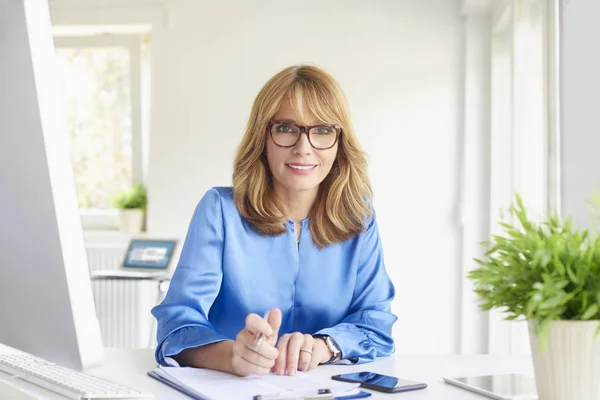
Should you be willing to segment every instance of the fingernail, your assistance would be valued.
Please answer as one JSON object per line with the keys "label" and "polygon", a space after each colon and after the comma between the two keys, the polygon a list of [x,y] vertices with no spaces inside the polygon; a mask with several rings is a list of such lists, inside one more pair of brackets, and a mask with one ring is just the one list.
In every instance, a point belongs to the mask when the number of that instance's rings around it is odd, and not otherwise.
{"label": "fingernail", "polygon": [[279,374],[277,375],[284,375],[285,371],[284,372],[284,368],[279,368],[277,373]]}
{"label": "fingernail", "polygon": [[296,374],[296,370],[297,369],[293,368],[289,370],[289,374],[290,376],[294,376]]}
{"label": "fingernail", "polygon": [[267,331],[267,335],[270,336],[274,333],[273,332],[272,328],[269,328]]}

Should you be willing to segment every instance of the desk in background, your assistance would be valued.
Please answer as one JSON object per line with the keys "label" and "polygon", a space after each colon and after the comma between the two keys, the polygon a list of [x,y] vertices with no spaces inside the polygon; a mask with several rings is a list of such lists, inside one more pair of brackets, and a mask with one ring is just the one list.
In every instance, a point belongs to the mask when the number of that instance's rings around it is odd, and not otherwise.
{"label": "desk in background", "polygon": [[[373,363],[357,365],[334,365],[318,367],[310,373],[328,377],[341,373],[366,370],[424,382],[428,384],[428,389],[398,394],[387,394],[370,391],[374,395],[368,398],[374,400],[389,399],[474,400],[484,400],[484,397],[447,384],[442,382],[442,376],[458,376],[509,373],[515,372],[533,376],[533,364],[530,356],[455,355],[441,356],[394,355],[390,357],[380,358]],[[114,349],[108,348],[106,352],[106,361],[102,367],[88,371],[93,375],[131,385],[141,389],[153,392],[156,400],[190,400],[188,397],[147,376],[146,373],[156,367],[152,349]],[[64,400],[64,398],[25,382],[19,381],[11,381],[21,388],[44,399],[53,400]],[[0,344],[0,351],[6,351],[6,347]]]}

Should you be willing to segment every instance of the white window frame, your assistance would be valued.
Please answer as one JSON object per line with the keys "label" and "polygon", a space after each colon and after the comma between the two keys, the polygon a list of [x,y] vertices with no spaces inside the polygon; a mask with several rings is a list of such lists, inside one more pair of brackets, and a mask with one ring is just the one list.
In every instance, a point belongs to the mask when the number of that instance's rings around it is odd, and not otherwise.
{"label": "white window frame", "polygon": [[[130,82],[131,104],[132,134],[132,182],[140,182],[145,183],[145,174],[143,150],[144,146],[143,134],[142,87],[142,45],[146,39],[146,35],[140,34],[103,34],[99,35],[63,36],[55,36],[54,41],[56,48],[106,47],[124,47],[128,49],[130,56],[130,70],[131,78]],[[85,209],[81,208],[80,212],[83,230],[114,230],[119,229],[119,209],[97,209],[93,208]]]}
{"label": "white window frame", "polygon": [[[491,209],[492,233],[499,233],[497,225],[500,209],[514,202],[514,192],[518,191],[523,197],[533,219],[554,210],[560,210],[559,132],[557,47],[558,43],[557,5],[553,1],[539,0],[498,0],[494,5],[492,39],[492,131],[490,148],[492,164],[491,185]],[[490,315],[489,338],[489,354],[530,354],[530,348],[526,322],[507,322],[499,311],[491,310]],[[527,63],[527,44],[520,35],[519,29],[528,29],[519,25],[519,17],[527,21],[537,20],[541,25],[542,34],[541,47],[542,77],[539,87],[526,89],[528,83],[522,74],[533,66]],[[542,102],[534,104],[534,110],[525,110],[524,105],[539,95],[541,90]],[[537,14],[527,15],[527,12],[537,8]]]}

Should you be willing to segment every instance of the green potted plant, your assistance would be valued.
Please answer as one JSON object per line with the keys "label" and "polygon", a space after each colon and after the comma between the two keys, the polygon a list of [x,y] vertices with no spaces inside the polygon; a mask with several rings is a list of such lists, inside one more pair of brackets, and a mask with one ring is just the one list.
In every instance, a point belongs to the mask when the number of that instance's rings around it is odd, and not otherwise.
{"label": "green potted plant", "polygon": [[[570,217],[563,221],[555,214],[537,223],[529,219],[521,198],[516,194],[516,205],[510,206],[514,222],[502,221],[503,235],[492,235],[491,240],[483,243],[486,251],[482,259],[474,259],[480,266],[468,273],[468,278],[474,281],[477,294],[481,301],[480,306],[485,311],[495,308],[507,313],[507,320],[527,319],[539,400],[600,400],[600,339],[598,335],[600,323],[600,239],[597,234],[597,229],[575,229]],[[598,215],[599,200],[597,192],[593,201],[588,203],[595,219]]]}
{"label": "green potted plant", "polygon": [[145,186],[137,181],[127,190],[122,191],[115,194],[112,202],[114,207],[120,209],[120,221],[121,231],[129,233],[139,233],[143,230],[144,215],[147,205],[147,194]]}

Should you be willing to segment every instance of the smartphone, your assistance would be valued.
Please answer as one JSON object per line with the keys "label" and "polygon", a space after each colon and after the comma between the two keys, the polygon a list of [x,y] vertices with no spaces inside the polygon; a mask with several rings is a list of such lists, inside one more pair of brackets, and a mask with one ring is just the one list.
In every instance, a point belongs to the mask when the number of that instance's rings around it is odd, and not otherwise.
{"label": "smartphone", "polygon": [[412,391],[426,388],[428,384],[394,377],[365,371],[366,372],[361,372],[341,374],[332,376],[332,379],[335,380],[347,382],[360,383],[362,387],[378,391],[389,393]]}

